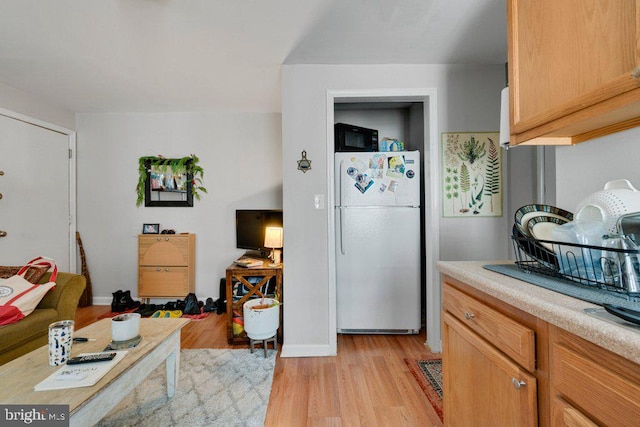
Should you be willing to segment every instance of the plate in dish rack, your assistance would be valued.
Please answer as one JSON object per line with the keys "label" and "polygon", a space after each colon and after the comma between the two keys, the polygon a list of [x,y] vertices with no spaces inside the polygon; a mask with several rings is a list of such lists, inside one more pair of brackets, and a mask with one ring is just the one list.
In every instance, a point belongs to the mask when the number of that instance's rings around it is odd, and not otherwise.
{"label": "plate in dish rack", "polygon": [[[531,258],[541,263],[545,266],[554,270],[557,270],[558,266],[557,258],[554,252],[545,247],[539,242],[522,234],[514,223],[512,230],[512,234],[515,242],[520,249]],[[521,259],[518,257],[519,260],[526,261],[526,259]]]}
{"label": "plate in dish rack", "polygon": [[[527,237],[535,237],[530,234],[528,224],[532,218],[542,216],[552,218],[565,219],[565,222],[573,221],[573,215],[572,213],[556,207],[548,205],[536,204],[532,204],[523,206],[515,212],[514,219],[515,217],[515,224],[520,232]],[[537,221],[542,223],[542,220]]]}
{"label": "plate in dish rack", "polygon": [[[529,219],[527,223],[527,228],[530,236],[540,240],[552,240],[552,230],[558,226],[571,221],[565,218],[543,215],[535,216]],[[553,245],[549,243],[539,242],[542,245],[551,251],[553,251]]]}

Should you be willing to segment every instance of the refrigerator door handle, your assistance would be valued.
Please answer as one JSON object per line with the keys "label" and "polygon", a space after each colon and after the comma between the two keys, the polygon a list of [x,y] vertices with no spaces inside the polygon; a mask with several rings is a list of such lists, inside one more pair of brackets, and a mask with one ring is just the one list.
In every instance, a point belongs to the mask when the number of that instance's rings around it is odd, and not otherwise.
{"label": "refrigerator door handle", "polygon": [[341,160],[340,162],[339,179],[339,184],[338,189],[339,195],[338,193],[339,206],[342,206],[342,191],[343,189],[342,184],[343,166],[344,160]]}
{"label": "refrigerator door handle", "polygon": [[343,242],[343,213],[341,209],[338,209],[339,219],[339,231],[340,247],[340,251],[342,255],[345,255],[345,252]]}

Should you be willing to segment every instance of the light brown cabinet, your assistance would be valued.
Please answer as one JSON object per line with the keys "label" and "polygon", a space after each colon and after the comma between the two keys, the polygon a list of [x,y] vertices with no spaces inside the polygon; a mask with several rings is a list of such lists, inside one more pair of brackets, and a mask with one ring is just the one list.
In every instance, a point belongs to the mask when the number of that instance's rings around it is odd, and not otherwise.
{"label": "light brown cabinet", "polygon": [[640,52],[638,45],[640,38],[640,0],[591,0],[569,1],[545,0],[507,0],[508,28],[508,60],[509,72],[511,133],[510,144],[515,145],[527,142],[542,144],[571,144],[640,125]]}
{"label": "light brown cabinet", "polygon": [[446,424],[452,426],[485,425],[538,426],[538,397],[536,372],[535,331],[495,308],[461,291],[448,278],[443,285],[443,365],[444,411]]}
{"label": "light brown cabinet", "polygon": [[640,403],[637,398],[640,394],[640,366],[559,328],[551,327],[550,332],[551,347],[550,368],[552,403],[552,424],[560,426],[585,425],[637,426],[640,419]]}
{"label": "light brown cabinet", "polygon": [[640,417],[640,365],[556,326],[537,318],[456,279],[443,274],[443,387],[445,424],[452,426],[474,425],[547,426],[593,426],[597,425],[636,426]]}
{"label": "light brown cabinet", "polygon": [[189,293],[195,292],[195,234],[178,234],[174,235],[138,235],[138,296],[145,299],[162,297],[167,298],[184,298]]}

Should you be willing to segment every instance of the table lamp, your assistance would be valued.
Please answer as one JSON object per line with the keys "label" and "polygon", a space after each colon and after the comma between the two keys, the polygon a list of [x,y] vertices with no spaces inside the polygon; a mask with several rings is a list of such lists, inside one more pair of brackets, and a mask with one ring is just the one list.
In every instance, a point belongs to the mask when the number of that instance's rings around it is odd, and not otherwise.
{"label": "table lamp", "polygon": [[264,244],[266,248],[271,248],[272,250],[270,257],[274,263],[269,265],[273,267],[280,265],[281,261],[281,252],[280,250],[283,246],[283,227],[266,227],[265,234],[265,240]]}

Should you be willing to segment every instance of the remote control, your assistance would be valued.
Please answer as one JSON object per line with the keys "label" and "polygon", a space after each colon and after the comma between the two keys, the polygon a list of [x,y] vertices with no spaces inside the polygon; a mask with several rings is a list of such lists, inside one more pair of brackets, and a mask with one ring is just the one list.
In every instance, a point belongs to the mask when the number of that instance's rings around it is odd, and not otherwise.
{"label": "remote control", "polygon": [[67,361],[67,365],[98,362],[107,361],[111,361],[116,355],[115,351],[111,353],[103,353],[89,354],[75,357],[71,358]]}

